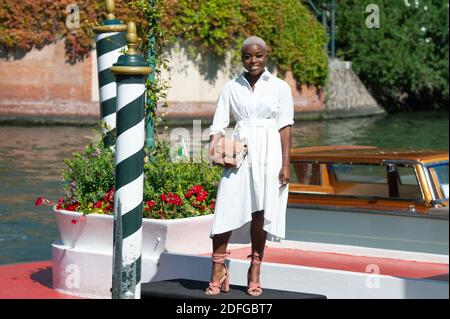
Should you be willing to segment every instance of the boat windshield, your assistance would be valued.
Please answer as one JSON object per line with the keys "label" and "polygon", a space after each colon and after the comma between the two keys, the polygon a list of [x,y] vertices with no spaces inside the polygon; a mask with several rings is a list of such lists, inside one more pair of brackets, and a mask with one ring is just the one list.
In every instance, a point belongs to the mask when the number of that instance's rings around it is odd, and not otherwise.
{"label": "boat windshield", "polygon": [[438,196],[442,198],[449,199],[449,167],[448,162],[444,162],[446,163],[441,163],[429,165],[428,168],[429,173],[433,179],[434,183],[438,189],[436,189],[437,193]]}

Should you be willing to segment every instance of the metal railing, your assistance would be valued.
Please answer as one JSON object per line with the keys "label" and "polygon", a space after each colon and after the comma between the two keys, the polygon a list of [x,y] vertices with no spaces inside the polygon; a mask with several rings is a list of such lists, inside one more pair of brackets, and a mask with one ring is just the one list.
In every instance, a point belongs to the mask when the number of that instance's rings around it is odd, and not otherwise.
{"label": "metal railing", "polygon": [[336,0],[303,0],[302,2],[308,4],[312,11],[315,15],[318,20],[322,23],[325,29],[328,36],[329,41],[326,46],[326,50],[331,58],[335,58],[336,56]]}

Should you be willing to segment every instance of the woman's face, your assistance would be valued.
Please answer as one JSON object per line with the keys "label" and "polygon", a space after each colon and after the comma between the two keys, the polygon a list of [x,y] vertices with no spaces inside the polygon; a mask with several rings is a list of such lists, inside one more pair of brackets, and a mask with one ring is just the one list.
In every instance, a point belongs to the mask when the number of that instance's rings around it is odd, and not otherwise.
{"label": "woman's face", "polygon": [[242,49],[242,60],[244,68],[253,76],[257,76],[263,72],[266,66],[268,57],[267,50],[261,46],[257,44],[251,44],[253,45],[248,45]]}

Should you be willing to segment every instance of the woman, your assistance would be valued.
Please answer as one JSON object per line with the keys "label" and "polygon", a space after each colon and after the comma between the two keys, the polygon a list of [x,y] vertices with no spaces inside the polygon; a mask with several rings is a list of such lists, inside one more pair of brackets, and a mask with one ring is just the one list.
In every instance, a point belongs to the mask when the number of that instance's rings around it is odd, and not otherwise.
{"label": "woman", "polygon": [[225,85],[220,94],[217,104],[213,122],[209,129],[210,139],[209,151],[211,156],[219,137],[225,134],[225,129],[229,124],[230,110],[237,123],[233,133],[233,138],[245,142],[248,146],[248,155],[238,169],[226,166],[219,185],[211,234],[213,241],[213,263],[211,281],[205,291],[206,295],[215,295],[229,290],[229,272],[224,263],[227,255],[226,249],[232,232],[250,222],[251,254],[251,264],[247,275],[248,282],[247,293],[253,297],[263,294],[259,279],[261,262],[268,233],[272,238],[285,238],[285,216],[288,194],[288,184],[290,180],[290,163],[291,129],[294,114],[291,89],[287,83],[271,74],[265,69],[268,58],[268,50],[264,41],[257,37],[249,37],[244,41],[241,51],[243,65],[246,71]]}

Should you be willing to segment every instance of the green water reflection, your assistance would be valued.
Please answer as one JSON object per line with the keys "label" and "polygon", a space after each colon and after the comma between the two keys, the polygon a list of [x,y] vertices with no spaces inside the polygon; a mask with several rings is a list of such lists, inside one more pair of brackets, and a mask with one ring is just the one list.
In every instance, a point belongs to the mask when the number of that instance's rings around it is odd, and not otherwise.
{"label": "green water reflection", "polygon": [[[1,148],[0,163],[0,264],[51,259],[51,242],[59,237],[55,221],[50,209],[41,207],[34,207],[34,201],[40,196],[56,200],[62,195],[61,186],[61,171],[64,167],[63,159],[69,157],[73,151],[82,151],[84,146],[96,137],[91,127],[65,127],[59,126],[41,127],[0,126],[0,144]],[[296,122],[293,131],[293,147],[321,145],[370,145],[389,148],[418,149],[439,149],[448,150],[448,136],[449,132],[448,113],[417,113],[413,114],[399,114],[386,116],[328,121]],[[172,127],[165,129],[160,125],[159,129],[161,137],[168,138]],[[208,128],[206,123],[201,130]],[[186,127],[191,133],[192,127]]]}

